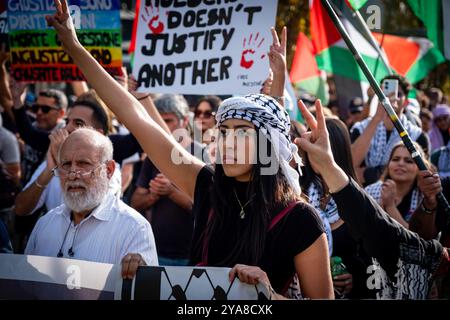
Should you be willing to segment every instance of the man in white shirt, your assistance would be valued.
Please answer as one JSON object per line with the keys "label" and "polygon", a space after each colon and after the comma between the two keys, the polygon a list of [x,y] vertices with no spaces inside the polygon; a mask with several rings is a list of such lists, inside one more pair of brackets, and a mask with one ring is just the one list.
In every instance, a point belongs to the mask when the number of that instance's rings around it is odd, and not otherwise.
{"label": "man in white shirt", "polygon": [[[58,177],[53,177],[52,170],[55,166],[57,149],[67,136],[76,129],[80,127],[91,127],[103,134],[107,135],[108,119],[106,111],[99,100],[95,100],[96,96],[92,94],[92,97],[80,98],[68,111],[66,128],[55,130],[49,135],[50,145],[46,160],[36,169],[28,183],[16,197],[15,208],[15,214],[19,216],[25,216],[30,215],[45,204],[47,210],[53,209],[63,203],[62,194]],[[121,177],[120,170],[116,170],[112,180],[111,178],[110,192],[115,193],[120,197],[121,191]]]}
{"label": "man in white shirt", "polygon": [[115,171],[115,163],[112,159],[113,148],[109,139],[97,131],[91,129],[83,128],[78,129],[68,136],[62,144],[58,154],[58,165],[52,172],[60,179],[64,202],[62,205],[50,211],[39,220],[32,233],[25,250],[25,254],[72,258],[98,262],[115,264],[122,261],[124,277],[132,278],[139,265],[157,265],[157,255],[154,237],[150,224],[137,212],[108,191],[109,182]]}

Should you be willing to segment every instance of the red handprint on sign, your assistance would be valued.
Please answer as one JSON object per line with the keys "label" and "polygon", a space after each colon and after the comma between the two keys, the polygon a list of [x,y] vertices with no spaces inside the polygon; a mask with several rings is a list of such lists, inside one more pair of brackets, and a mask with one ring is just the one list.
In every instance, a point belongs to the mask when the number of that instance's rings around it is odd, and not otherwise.
{"label": "red handprint on sign", "polygon": [[[243,46],[244,50],[243,50],[240,64],[242,68],[249,69],[253,66],[254,62],[254,56],[256,52],[261,46],[265,39],[263,37],[260,41],[259,38],[259,31],[253,39],[253,34],[250,34],[249,38],[247,43],[247,38],[244,37],[243,44]],[[260,58],[263,59],[265,56],[265,54],[262,54]]]}
{"label": "red handprint on sign", "polygon": [[153,34],[159,34],[163,32],[164,30],[164,24],[160,19],[160,14],[159,7],[153,7],[151,3],[149,7],[144,7],[145,13],[141,14],[142,19],[146,22],[148,22],[148,26],[150,30]]}

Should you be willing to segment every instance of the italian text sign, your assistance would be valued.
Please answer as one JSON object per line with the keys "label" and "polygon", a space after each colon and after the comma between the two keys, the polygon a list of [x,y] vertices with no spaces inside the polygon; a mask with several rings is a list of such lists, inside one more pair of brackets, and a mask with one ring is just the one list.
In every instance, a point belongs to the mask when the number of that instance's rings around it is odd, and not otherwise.
{"label": "italian text sign", "polygon": [[[55,14],[55,9],[53,1],[43,0],[8,0],[8,7],[9,41],[11,54],[12,74],[17,81],[43,81],[47,82],[56,81],[75,81],[84,80],[82,73],[76,67],[72,59],[62,48],[54,29],[47,26],[45,16]],[[112,75],[120,75],[122,62],[121,41],[120,0],[69,0],[69,8],[80,42],[105,69]]]}

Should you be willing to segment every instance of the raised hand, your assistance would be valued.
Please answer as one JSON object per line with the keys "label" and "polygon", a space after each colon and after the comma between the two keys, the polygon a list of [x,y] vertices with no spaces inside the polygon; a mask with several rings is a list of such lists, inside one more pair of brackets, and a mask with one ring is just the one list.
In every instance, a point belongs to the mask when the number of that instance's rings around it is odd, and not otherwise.
{"label": "raised hand", "polygon": [[54,160],[58,161],[58,153],[60,148],[62,144],[68,136],[69,135],[68,131],[64,128],[60,129],[58,129],[51,131],[53,132],[49,135],[50,143],[49,150]]}
{"label": "raised hand", "polygon": [[299,108],[307,124],[311,131],[301,134],[301,137],[294,140],[297,146],[308,153],[308,159],[322,177],[328,186],[331,194],[338,191],[345,187],[349,182],[349,178],[342,169],[338,166],[334,160],[330,145],[328,132],[326,126],[322,106],[320,100],[316,100],[315,105],[316,109],[317,121],[306,107],[303,102],[299,100]]}
{"label": "raised hand", "polygon": [[396,183],[391,179],[386,179],[388,180],[384,181],[382,186],[381,193],[381,203],[384,208],[390,208],[395,207],[397,206],[396,199],[397,194]]}
{"label": "raised hand", "polygon": [[424,195],[424,204],[427,208],[432,209],[437,206],[437,201],[436,197],[438,193],[442,191],[441,181],[438,174],[433,174],[430,170],[419,171],[417,178],[417,185],[419,189]]}
{"label": "raised hand", "polygon": [[74,47],[80,44],[77,37],[73,23],[72,19],[71,19],[68,7],[67,0],[54,0],[56,11],[55,15],[46,16],[46,20],[48,25],[54,27],[63,46],[64,50],[69,51]]}
{"label": "raised hand", "polygon": [[287,32],[287,28],[283,27],[281,35],[281,43],[278,37],[276,30],[272,26],[271,30],[273,41],[268,54],[270,67],[274,73],[285,73],[286,67],[286,54]]}
{"label": "raised hand", "polygon": [[315,101],[317,120],[314,117],[309,111],[303,102],[299,99],[298,104],[299,108],[310,130],[307,132],[302,134],[300,138],[296,138],[294,142],[302,149],[308,153],[309,160],[319,171],[321,173],[334,163],[334,159],[332,153],[330,145],[329,138],[322,107],[320,99]]}
{"label": "raised hand", "polygon": [[26,97],[27,82],[20,82],[16,81],[12,76],[10,79],[10,89],[13,101],[13,104],[15,108],[20,108],[24,105]]}

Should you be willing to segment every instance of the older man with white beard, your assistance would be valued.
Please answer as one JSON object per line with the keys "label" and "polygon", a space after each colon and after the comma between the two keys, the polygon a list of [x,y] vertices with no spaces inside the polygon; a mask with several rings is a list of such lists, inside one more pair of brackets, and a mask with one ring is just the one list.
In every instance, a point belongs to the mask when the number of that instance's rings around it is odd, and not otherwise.
{"label": "older man with white beard", "polygon": [[113,148],[109,139],[93,129],[82,128],[78,129],[68,136],[59,149],[57,166],[54,170],[54,174],[60,178],[64,201],[62,205],[50,211],[39,220],[33,230],[24,254],[71,258],[76,259],[115,264],[122,262],[123,276],[131,279],[139,265],[157,265],[157,255],[154,237],[150,224],[137,212],[108,191],[109,181],[113,175],[116,163],[112,160]]}

